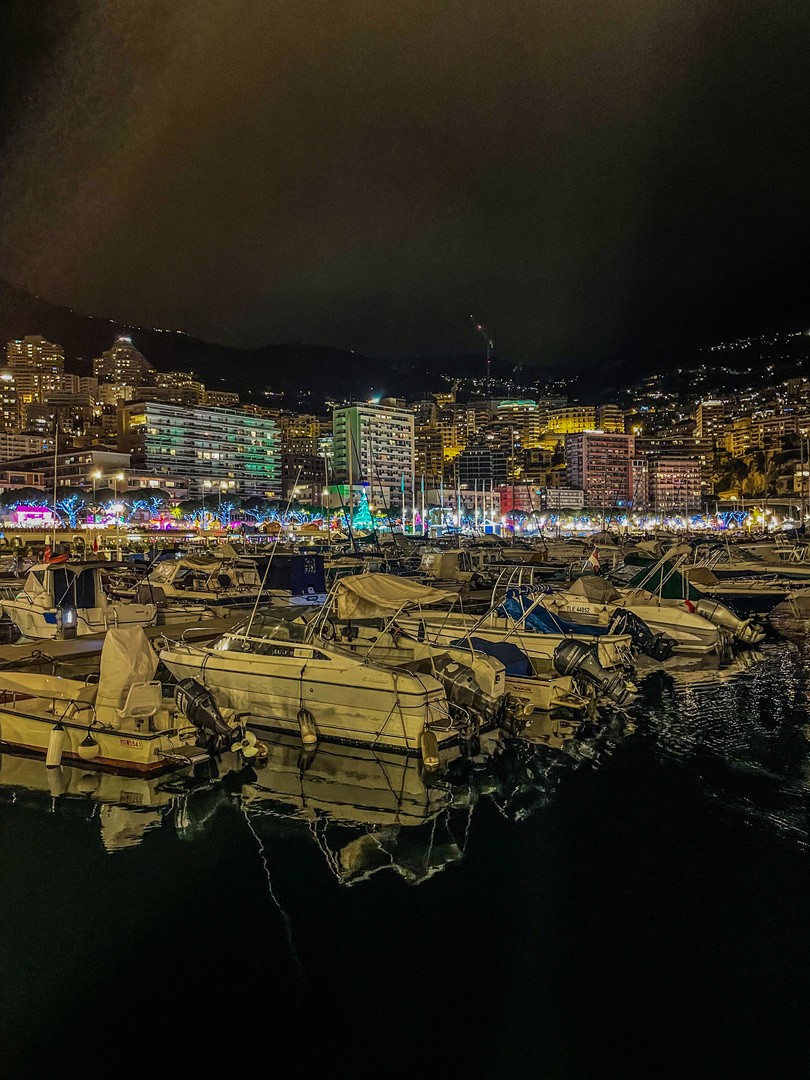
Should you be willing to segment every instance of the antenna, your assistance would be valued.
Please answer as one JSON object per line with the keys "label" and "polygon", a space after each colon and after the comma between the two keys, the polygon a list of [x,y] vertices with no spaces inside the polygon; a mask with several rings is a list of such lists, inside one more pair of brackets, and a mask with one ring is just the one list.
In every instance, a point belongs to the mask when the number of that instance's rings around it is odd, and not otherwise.
{"label": "antenna", "polygon": [[482,334],[486,343],[486,386],[487,396],[489,396],[491,379],[490,380],[491,368],[491,351],[493,347],[493,342],[484,327],[475,319],[474,315],[470,314],[470,318],[474,326],[476,331]]}

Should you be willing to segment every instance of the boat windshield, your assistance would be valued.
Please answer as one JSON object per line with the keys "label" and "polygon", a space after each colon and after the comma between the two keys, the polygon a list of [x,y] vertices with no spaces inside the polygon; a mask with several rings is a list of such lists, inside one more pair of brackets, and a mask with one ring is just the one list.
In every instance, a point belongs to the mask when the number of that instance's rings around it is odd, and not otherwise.
{"label": "boat windshield", "polygon": [[213,641],[209,647],[218,651],[231,651],[252,652],[263,651],[260,644],[271,641],[283,644],[307,642],[309,635],[309,624],[317,613],[309,609],[265,608],[259,610]]}

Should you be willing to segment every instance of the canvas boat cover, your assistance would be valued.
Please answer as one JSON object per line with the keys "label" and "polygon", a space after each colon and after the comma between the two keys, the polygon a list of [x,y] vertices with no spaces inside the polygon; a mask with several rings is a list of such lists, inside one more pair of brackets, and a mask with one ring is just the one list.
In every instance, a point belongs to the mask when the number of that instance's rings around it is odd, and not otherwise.
{"label": "canvas boat cover", "polygon": [[522,621],[526,630],[544,634],[560,635],[601,636],[608,633],[607,628],[569,622],[542,605],[533,606],[536,598],[516,590],[508,590],[505,598],[496,611],[497,616],[518,624]]}
{"label": "canvas boat cover", "polygon": [[102,650],[96,706],[123,708],[130,687],[135,683],[152,681],[158,664],[158,658],[140,626],[111,629],[106,633]]}
{"label": "canvas boat cover", "polygon": [[507,641],[492,641],[474,636],[470,638],[460,638],[451,642],[452,646],[460,648],[468,648],[472,645],[473,650],[492,657],[496,659],[504,665],[506,675],[521,677],[530,677],[534,675],[534,671],[527,655],[516,645]]}
{"label": "canvas boat cover", "polygon": [[609,581],[596,575],[579,577],[573,582],[567,591],[576,596],[581,596],[592,602],[603,604],[612,603],[620,599],[620,594]]}
{"label": "canvas boat cover", "polygon": [[334,587],[338,619],[385,617],[405,608],[428,607],[458,595],[454,590],[435,589],[404,578],[382,574],[368,573],[341,578]]}

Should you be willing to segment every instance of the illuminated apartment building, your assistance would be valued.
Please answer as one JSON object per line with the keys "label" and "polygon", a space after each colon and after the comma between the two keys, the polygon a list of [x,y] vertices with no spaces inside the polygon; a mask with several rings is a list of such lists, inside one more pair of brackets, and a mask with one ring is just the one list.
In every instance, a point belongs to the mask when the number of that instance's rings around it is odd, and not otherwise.
{"label": "illuminated apartment building", "polygon": [[191,497],[200,497],[209,486],[216,488],[221,482],[233,482],[234,493],[241,496],[259,495],[273,498],[280,494],[280,451],[277,425],[274,420],[252,416],[239,410],[211,408],[187,408],[156,402],[140,402],[122,405],[119,415],[119,448],[132,455],[132,468],[151,474],[188,477]]}

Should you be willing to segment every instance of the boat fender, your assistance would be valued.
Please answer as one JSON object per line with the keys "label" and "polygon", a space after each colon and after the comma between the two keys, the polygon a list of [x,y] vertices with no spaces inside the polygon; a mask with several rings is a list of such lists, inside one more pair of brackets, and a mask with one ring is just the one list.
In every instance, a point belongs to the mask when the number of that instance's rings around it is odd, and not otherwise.
{"label": "boat fender", "polygon": [[64,751],[64,741],[65,739],[64,728],[61,722],[58,722],[52,729],[50,733],[46,755],[46,768],[51,769],[60,767]]}
{"label": "boat fender", "polygon": [[316,744],[318,740],[318,732],[314,717],[310,711],[305,708],[301,708],[298,713],[297,716],[303,744],[308,747]]}
{"label": "boat fender", "polygon": [[78,745],[77,752],[80,758],[87,761],[92,760],[97,757],[100,751],[100,746],[89,731],[87,735]]}
{"label": "boat fender", "polygon": [[49,794],[53,797],[57,797],[65,794],[68,788],[69,779],[69,770],[61,767],[48,768],[47,774]]}
{"label": "boat fender", "polygon": [[421,734],[420,739],[420,746],[422,757],[423,765],[426,770],[434,770],[439,768],[439,754],[438,741],[434,732],[429,729],[424,729]]}

